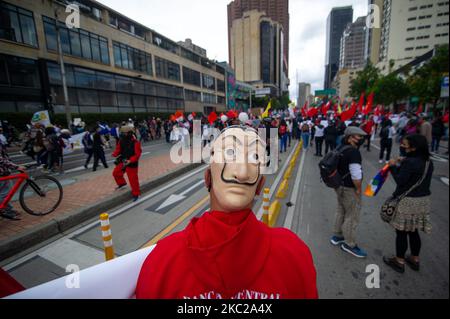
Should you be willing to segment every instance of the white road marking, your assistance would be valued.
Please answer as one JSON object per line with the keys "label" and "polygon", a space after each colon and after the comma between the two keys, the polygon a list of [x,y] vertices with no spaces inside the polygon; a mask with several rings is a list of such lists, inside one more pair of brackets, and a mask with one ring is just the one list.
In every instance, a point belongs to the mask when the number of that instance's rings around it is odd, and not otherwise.
{"label": "white road marking", "polygon": [[186,194],[199,185],[204,183],[203,179],[202,181],[201,179],[200,181],[196,183],[189,188],[184,191],[180,194],[171,194],[156,210],[157,212],[162,209],[175,203],[186,198]]}
{"label": "white road marking", "polygon": [[[297,146],[299,142],[297,141],[287,159],[282,168],[279,172],[270,189],[269,198],[269,200],[271,200],[275,192],[275,190],[280,182],[286,168],[289,164]],[[262,219],[263,211],[262,204],[257,214],[256,215],[257,219],[260,220]]]}
{"label": "white road marking", "polygon": [[[305,160],[305,154],[303,151],[300,164],[298,168],[294,184],[294,186],[291,197],[290,202],[292,203],[296,203],[299,189],[300,187],[300,181],[303,170],[303,168]],[[285,228],[291,229],[292,225],[293,218],[296,205],[294,204],[293,206],[289,207],[287,213],[284,225]]]}

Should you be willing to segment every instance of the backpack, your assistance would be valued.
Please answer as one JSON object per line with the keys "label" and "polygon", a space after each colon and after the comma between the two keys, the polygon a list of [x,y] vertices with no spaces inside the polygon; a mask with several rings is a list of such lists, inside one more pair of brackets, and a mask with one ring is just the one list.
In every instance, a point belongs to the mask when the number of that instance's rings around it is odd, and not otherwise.
{"label": "backpack", "polygon": [[310,129],[308,124],[303,124],[301,130],[303,131],[301,132],[308,133]]}
{"label": "backpack", "polygon": [[324,158],[319,162],[319,167],[320,171],[321,179],[328,187],[336,189],[340,187],[342,184],[344,177],[341,176],[338,171],[338,166],[341,159],[344,151],[351,148],[351,146],[347,145],[332,151],[326,154]]}
{"label": "backpack", "polygon": [[389,136],[389,127],[387,127],[383,128],[380,132],[380,138],[383,139],[387,139]]}
{"label": "backpack", "polygon": [[93,149],[93,142],[89,133],[86,133],[83,138],[82,143],[85,148],[85,149],[89,150]]}

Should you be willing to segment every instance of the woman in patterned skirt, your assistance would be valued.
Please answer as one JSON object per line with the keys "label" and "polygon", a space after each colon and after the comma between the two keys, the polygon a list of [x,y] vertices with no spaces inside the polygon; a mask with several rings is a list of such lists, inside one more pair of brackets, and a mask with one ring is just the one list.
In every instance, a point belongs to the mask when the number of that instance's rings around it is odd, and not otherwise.
{"label": "woman in patterned skirt", "polygon": [[[431,180],[434,168],[430,156],[429,148],[426,138],[416,134],[407,136],[403,140],[401,146],[407,157],[389,160],[390,170],[397,186],[393,196],[398,197],[410,191],[398,204],[397,211],[391,222],[391,226],[396,230],[396,256],[383,258],[384,262],[396,271],[402,273],[405,271],[405,263],[409,265],[415,271],[419,271],[419,255],[421,247],[421,242],[419,230],[427,233],[431,233],[430,214],[430,197],[431,193],[430,188]],[[405,256],[408,246],[408,237],[411,251],[411,255]]]}

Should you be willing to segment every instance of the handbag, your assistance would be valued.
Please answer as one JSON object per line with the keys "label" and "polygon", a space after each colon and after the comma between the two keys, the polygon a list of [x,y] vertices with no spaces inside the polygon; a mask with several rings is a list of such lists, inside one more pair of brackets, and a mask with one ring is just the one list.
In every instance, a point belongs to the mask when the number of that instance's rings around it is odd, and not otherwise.
{"label": "handbag", "polygon": [[407,191],[401,195],[397,197],[392,196],[388,198],[382,206],[381,209],[380,216],[383,221],[387,223],[389,223],[394,219],[397,212],[398,206],[402,199],[404,198],[416,188],[420,185],[421,185],[424,180],[425,179],[429,169],[430,162],[428,161],[427,161],[423,176],[420,180]]}

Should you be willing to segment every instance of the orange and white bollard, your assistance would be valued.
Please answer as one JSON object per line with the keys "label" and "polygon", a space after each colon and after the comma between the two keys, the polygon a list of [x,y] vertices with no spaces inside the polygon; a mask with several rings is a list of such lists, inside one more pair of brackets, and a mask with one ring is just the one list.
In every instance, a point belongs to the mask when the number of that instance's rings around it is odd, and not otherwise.
{"label": "orange and white bollard", "polygon": [[270,201],[269,196],[270,190],[269,188],[265,188],[263,194],[263,209],[262,222],[267,225],[269,225],[269,207],[270,207],[269,203]]}
{"label": "orange and white bollard", "polygon": [[105,256],[105,260],[108,261],[114,259],[115,255],[114,254],[114,250],[112,240],[111,228],[109,219],[109,215],[106,213],[104,213],[100,215],[101,228],[104,246]]}

